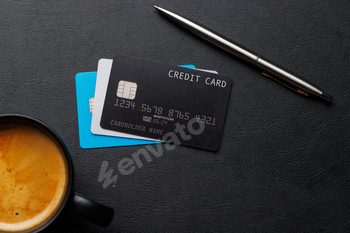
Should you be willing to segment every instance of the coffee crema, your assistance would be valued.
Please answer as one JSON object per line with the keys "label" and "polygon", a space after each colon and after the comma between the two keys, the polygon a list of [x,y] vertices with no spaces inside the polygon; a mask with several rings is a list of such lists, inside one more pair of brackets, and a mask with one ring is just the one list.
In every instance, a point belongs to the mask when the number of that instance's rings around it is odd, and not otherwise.
{"label": "coffee crema", "polygon": [[68,182],[68,175],[67,164],[63,152],[49,137],[39,130],[29,126],[18,124],[7,124],[0,127],[0,231],[19,231],[26,230],[46,222],[59,208],[65,196]]}

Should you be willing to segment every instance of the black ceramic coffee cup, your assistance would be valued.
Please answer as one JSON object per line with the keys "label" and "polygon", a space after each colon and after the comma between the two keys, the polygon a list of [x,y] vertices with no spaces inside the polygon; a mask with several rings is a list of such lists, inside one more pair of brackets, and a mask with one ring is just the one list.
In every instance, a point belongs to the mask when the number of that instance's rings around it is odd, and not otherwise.
{"label": "black ceramic coffee cup", "polygon": [[17,232],[29,233],[38,232],[46,228],[59,216],[66,212],[73,212],[73,214],[95,224],[103,227],[108,226],[112,219],[115,211],[111,208],[88,199],[74,192],[74,168],[70,153],[65,143],[57,133],[46,124],[36,119],[26,116],[16,114],[12,115],[0,115],[0,128],[9,125],[19,125],[25,127],[29,126],[38,130],[48,136],[62,152],[63,158],[66,164],[67,180],[66,188],[59,205],[52,213],[49,217],[39,224],[26,230],[18,231]]}

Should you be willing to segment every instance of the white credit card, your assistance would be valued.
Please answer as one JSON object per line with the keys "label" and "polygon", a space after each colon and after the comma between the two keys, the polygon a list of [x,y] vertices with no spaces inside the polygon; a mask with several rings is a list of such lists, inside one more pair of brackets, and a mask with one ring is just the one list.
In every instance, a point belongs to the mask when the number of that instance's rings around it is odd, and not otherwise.
{"label": "white credit card", "polygon": [[[91,131],[93,134],[109,136],[129,138],[145,140],[160,141],[155,139],[139,136],[131,134],[119,132],[111,130],[103,129],[100,125],[103,108],[105,102],[105,98],[109,80],[111,70],[113,63],[113,59],[100,59],[98,63],[96,83],[94,99],[91,102],[90,107],[94,106],[93,107],[93,111],[91,108],[90,110],[92,113]],[[215,71],[209,70],[205,70],[201,69],[201,71],[205,71],[211,73],[218,73]]]}

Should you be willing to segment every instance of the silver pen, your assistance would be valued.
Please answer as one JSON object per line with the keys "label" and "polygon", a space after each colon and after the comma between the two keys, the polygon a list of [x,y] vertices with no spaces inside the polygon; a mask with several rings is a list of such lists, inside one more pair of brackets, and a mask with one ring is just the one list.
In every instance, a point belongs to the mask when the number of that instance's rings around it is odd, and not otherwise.
{"label": "silver pen", "polygon": [[316,96],[330,102],[332,101],[332,97],[324,92],[313,84],[290,71],[265,58],[259,54],[250,50],[239,44],[217,33],[212,30],[172,12],[163,8],[156,6],[154,6],[158,11],[176,23],[212,43],[229,52],[263,70],[262,74],[267,77],[271,78],[289,88],[297,92],[306,96]]}

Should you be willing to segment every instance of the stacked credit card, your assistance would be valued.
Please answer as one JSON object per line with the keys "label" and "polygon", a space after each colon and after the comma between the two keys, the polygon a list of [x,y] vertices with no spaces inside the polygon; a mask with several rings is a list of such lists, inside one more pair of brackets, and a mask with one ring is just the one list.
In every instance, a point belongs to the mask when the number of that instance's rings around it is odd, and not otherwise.
{"label": "stacked credit card", "polygon": [[92,148],[151,144],[164,142],[170,145],[182,145],[214,151],[219,150],[232,83],[231,79],[211,71],[195,69],[193,65],[185,66],[175,66],[127,56],[117,55],[112,59],[100,59],[98,63],[97,72],[77,73],[76,78],[76,85],[80,143],[82,148]]}

